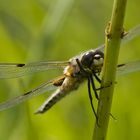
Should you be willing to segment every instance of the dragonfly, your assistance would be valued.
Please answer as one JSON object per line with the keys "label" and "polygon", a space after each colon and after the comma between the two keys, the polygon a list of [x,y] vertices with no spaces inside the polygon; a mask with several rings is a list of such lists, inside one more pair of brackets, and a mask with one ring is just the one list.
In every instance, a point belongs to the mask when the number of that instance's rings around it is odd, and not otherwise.
{"label": "dragonfly", "polygon": [[[41,94],[50,90],[55,90],[49,98],[39,107],[35,113],[36,114],[41,114],[47,111],[59,101],[64,97],[73,91],[79,88],[79,87],[83,82],[87,81],[88,93],[90,101],[91,106],[94,114],[97,120],[97,116],[93,103],[91,89],[94,91],[95,96],[98,101],[99,99],[97,91],[101,88],[96,89],[95,80],[100,83],[101,83],[100,77],[99,77],[103,66],[104,56],[104,45],[102,45],[98,47],[99,48],[89,50],[69,59],[68,61],[51,61],[35,62],[26,64],[18,63],[0,63],[0,79],[12,78],[16,78],[35,73],[49,70],[54,69],[62,69],[64,73],[60,76],[44,83],[34,89],[14,98],[1,103],[0,104],[0,111],[13,107],[33,97]],[[131,62],[118,65],[117,68],[117,76],[122,75],[140,70],[140,60],[132,62]],[[134,28],[130,33],[123,38],[122,42],[128,41],[135,30]]]}

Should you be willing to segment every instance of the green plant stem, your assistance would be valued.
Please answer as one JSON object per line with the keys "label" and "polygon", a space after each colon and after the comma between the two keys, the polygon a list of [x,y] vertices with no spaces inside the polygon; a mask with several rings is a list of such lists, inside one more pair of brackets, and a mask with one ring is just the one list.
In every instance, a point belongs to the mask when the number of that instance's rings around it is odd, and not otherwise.
{"label": "green plant stem", "polygon": [[105,87],[100,90],[100,97],[97,111],[98,119],[98,123],[96,120],[96,122],[93,135],[93,140],[105,140],[106,138],[109,120],[111,107],[113,95],[114,87],[115,83],[116,71],[119,53],[120,46],[122,34],[123,32],[123,24],[125,12],[126,4],[127,0],[114,0],[114,2],[111,20],[110,24],[107,31],[108,31],[108,36],[106,36],[105,49],[105,56],[103,69],[103,73],[101,87]]}

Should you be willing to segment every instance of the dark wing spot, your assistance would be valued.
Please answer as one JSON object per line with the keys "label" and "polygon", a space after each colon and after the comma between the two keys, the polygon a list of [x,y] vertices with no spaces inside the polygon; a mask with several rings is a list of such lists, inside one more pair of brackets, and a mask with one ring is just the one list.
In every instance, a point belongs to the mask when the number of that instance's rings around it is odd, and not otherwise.
{"label": "dark wing spot", "polygon": [[21,67],[25,66],[25,64],[17,64],[17,67]]}
{"label": "dark wing spot", "polygon": [[31,91],[24,93],[23,96],[26,95],[30,94],[32,91]]}
{"label": "dark wing spot", "polygon": [[117,65],[117,67],[121,67],[126,65],[124,64],[121,64]]}

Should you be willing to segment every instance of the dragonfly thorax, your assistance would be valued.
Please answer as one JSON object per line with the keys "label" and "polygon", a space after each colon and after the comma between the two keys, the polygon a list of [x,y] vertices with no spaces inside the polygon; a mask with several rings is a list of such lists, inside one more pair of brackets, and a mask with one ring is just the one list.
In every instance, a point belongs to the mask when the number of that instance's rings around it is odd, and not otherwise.
{"label": "dragonfly thorax", "polygon": [[[99,51],[95,50],[97,51],[90,50],[92,51],[89,51],[83,54],[79,57],[75,57],[71,59],[70,58],[69,64],[64,70],[64,74],[67,76],[71,76],[75,77],[83,75],[81,76],[87,76],[88,72],[90,74],[94,72],[95,73],[100,73],[101,69],[103,65],[104,54],[101,51],[97,50]],[[82,70],[83,68],[85,72],[84,73],[82,72],[80,66],[79,68],[79,64],[82,68]],[[77,59],[78,61],[80,64],[77,63]]]}

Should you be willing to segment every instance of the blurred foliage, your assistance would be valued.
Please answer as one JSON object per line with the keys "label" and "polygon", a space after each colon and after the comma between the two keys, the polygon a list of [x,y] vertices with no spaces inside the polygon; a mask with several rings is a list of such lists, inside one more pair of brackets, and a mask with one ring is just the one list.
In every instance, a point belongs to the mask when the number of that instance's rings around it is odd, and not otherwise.
{"label": "blurred foliage", "polygon": [[[26,0],[22,1],[16,0],[0,0],[0,62],[30,62],[44,60],[67,60],[71,57],[83,51],[93,48],[95,48],[104,42],[104,30],[107,23],[110,19],[113,1],[81,0],[82,1],[66,0]],[[3,140],[78,140],[90,140],[91,138],[95,120],[89,103],[86,84],[84,85],[67,97],[46,113],[42,115],[34,115],[33,113],[51,93],[47,93],[39,97],[26,102],[14,108],[1,112],[0,113],[0,139]],[[136,73],[124,77],[118,78],[117,81],[112,108],[112,114],[117,118],[117,122],[111,118],[110,122],[108,136],[108,140],[123,140],[125,139],[130,140],[134,139],[136,140],[140,139],[139,127],[140,125],[140,114],[139,110],[140,102],[139,103],[140,97],[139,93],[140,89],[139,83],[140,73]],[[42,82],[61,74],[61,71],[55,71],[48,72],[18,79],[0,80],[0,100],[2,101],[18,95],[35,87]],[[140,46],[139,48],[140,38],[136,38],[121,49],[120,58],[119,62],[126,62],[140,59]],[[140,1],[135,0],[133,1],[128,1],[128,4],[126,12],[125,25],[126,30],[130,29],[140,23],[139,12],[139,7]],[[97,106],[97,101],[94,100]]]}

